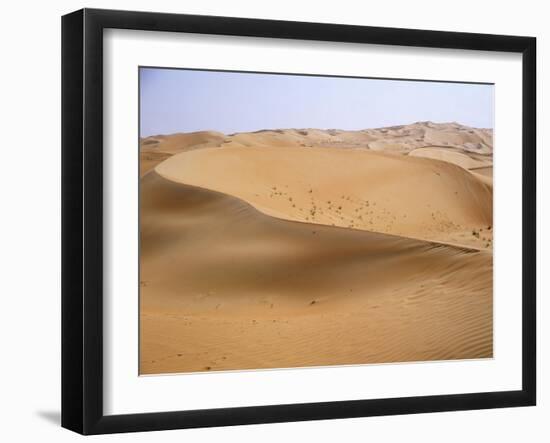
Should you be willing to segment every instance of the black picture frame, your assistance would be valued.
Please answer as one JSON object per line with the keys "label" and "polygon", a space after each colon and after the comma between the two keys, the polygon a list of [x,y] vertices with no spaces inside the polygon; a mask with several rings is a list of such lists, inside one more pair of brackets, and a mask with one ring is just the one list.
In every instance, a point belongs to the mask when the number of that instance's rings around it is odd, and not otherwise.
{"label": "black picture frame", "polygon": [[[526,37],[416,30],[207,16],[83,9],[64,16],[62,20],[62,426],[82,434],[96,434],[341,418],[526,406],[536,404],[536,53],[536,38]],[[279,405],[118,415],[103,415],[103,287],[103,200],[102,196],[103,158],[102,138],[103,134],[103,31],[108,28],[292,39],[420,47],[499,51],[522,54],[523,77],[522,118],[523,195],[522,271],[522,389],[514,391],[466,393],[462,394]]]}

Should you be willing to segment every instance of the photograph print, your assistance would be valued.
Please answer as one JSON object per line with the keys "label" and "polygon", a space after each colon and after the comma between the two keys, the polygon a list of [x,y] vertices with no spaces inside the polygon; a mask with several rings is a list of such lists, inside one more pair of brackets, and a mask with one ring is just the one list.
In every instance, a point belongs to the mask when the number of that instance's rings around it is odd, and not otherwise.
{"label": "photograph print", "polygon": [[481,359],[493,358],[493,156],[494,84],[140,67],[139,71],[140,295],[139,307],[140,375]]}

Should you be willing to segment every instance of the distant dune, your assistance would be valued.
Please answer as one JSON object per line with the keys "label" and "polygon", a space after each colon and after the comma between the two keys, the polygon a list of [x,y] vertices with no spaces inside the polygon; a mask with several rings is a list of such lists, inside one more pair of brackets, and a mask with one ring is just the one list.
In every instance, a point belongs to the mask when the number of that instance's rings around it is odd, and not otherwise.
{"label": "distant dune", "polygon": [[355,131],[332,129],[328,130],[314,129],[290,129],[264,130],[248,133],[239,133],[228,136],[224,143],[236,146],[250,146],[254,147],[263,146],[274,147],[272,146],[333,147],[362,148],[400,153],[407,153],[417,148],[436,147],[452,148],[462,151],[480,155],[492,155],[492,130],[472,128],[455,123],[448,123],[438,124],[430,122],[419,122],[413,124],[383,128],[359,130]]}
{"label": "distant dune", "polygon": [[140,372],[144,374],[217,370],[355,364],[492,357],[492,188],[492,131],[450,123],[421,122],[410,125],[354,131],[307,129],[278,129],[226,135],[214,131],[146,137],[140,141],[141,202],[140,253]]}
{"label": "distant dune", "polygon": [[[213,131],[205,131],[152,136],[140,139],[140,153],[145,154],[154,152],[171,155],[193,149],[208,147],[318,147],[358,148],[396,153],[405,155],[420,148],[442,148],[465,154],[471,158],[486,164],[492,164],[492,130],[473,128],[455,123],[418,122],[414,124],[382,128],[358,130],[354,131],[333,129],[268,129],[251,132],[226,135]],[[460,160],[458,165],[462,166],[463,160]],[[452,158],[447,160],[453,163]]]}

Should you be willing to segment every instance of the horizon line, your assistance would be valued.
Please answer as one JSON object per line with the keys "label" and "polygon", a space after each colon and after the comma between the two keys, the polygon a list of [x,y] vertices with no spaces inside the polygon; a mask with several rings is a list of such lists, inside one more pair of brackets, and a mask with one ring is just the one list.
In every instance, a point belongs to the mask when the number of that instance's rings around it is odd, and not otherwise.
{"label": "horizon line", "polygon": [[168,136],[179,134],[191,134],[205,132],[216,132],[228,136],[232,136],[240,134],[248,134],[273,131],[309,130],[332,131],[339,131],[356,132],[374,130],[386,129],[417,125],[426,125],[430,124],[437,125],[451,125],[453,124],[468,128],[480,130],[487,130],[494,131],[494,128],[490,127],[480,127],[467,125],[456,121],[435,122],[430,120],[424,120],[422,121],[415,121],[411,123],[398,124],[386,126],[366,127],[355,129],[345,129],[332,127],[328,128],[316,127],[264,127],[260,129],[245,131],[240,131],[228,133],[211,128],[191,131],[179,131],[167,133],[156,133],[142,136],[140,130],[139,138],[143,139],[151,137]]}

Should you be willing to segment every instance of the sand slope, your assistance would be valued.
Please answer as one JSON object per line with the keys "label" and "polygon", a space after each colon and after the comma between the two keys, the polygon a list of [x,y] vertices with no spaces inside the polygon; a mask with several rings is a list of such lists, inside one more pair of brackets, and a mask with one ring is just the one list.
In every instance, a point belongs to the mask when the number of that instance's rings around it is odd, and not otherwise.
{"label": "sand slope", "polygon": [[[140,370],[143,374],[210,370],[352,364],[400,361],[490,357],[492,353],[492,254],[357,230],[289,221],[267,215],[235,197],[173,182],[152,171],[141,179],[141,341]],[[474,211],[471,217],[484,217]]]}
{"label": "sand slope", "polygon": [[483,159],[479,159],[458,150],[446,148],[418,148],[410,152],[409,155],[412,156],[430,158],[455,164],[464,168],[465,169],[469,169],[487,167],[491,167],[492,163],[492,157],[488,157]]}
{"label": "sand slope", "polygon": [[158,164],[174,154],[191,150],[221,145],[226,138],[224,134],[213,131],[199,131],[201,132],[182,133],[167,135],[160,135],[147,137],[140,140],[140,175],[141,177],[151,170]]}
{"label": "sand slope", "polygon": [[235,146],[201,149],[176,155],[159,164],[155,169],[159,174],[173,181],[222,192],[239,197],[266,214],[291,220],[317,223],[445,242],[481,248],[490,248],[492,243],[492,188],[489,183],[453,163],[430,158],[395,155],[362,149],[344,149],[332,147],[292,147],[282,146],[249,147]]}

